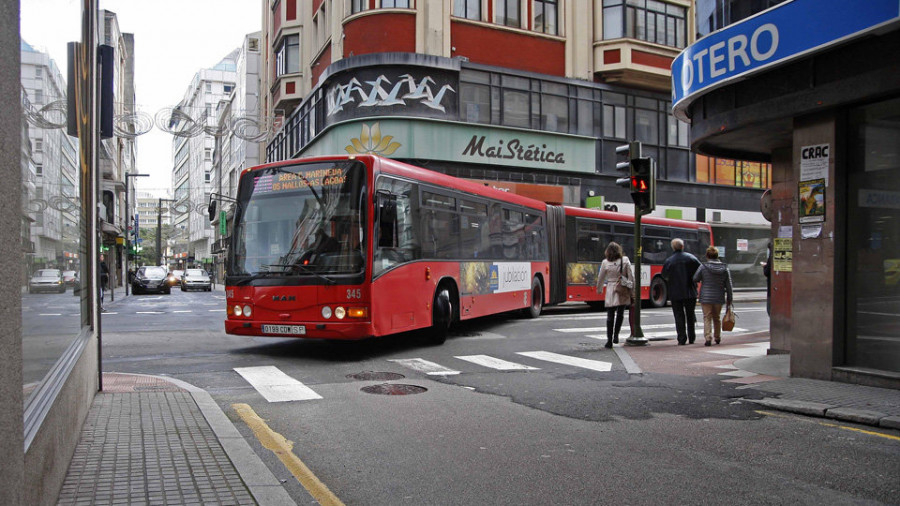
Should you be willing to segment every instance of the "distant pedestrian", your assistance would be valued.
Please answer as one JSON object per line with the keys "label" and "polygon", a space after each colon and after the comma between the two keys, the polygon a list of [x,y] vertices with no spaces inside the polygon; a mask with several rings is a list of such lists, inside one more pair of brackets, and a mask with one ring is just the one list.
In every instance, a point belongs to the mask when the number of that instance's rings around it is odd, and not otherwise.
{"label": "distant pedestrian", "polygon": [[693,282],[702,282],[699,297],[704,319],[704,328],[705,346],[711,346],[713,336],[717,345],[721,340],[721,323],[720,316],[723,303],[731,306],[733,302],[733,296],[731,276],[727,265],[720,260],[717,248],[709,246],[706,252],[707,262],[701,265],[693,276]]}
{"label": "distant pedestrian", "polygon": [[615,242],[610,242],[605,251],[605,258],[601,264],[596,283],[596,289],[599,294],[602,284],[606,289],[604,301],[607,314],[606,330],[607,334],[606,348],[611,348],[614,343],[619,343],[619,334],[624,318],[624,309],[632,303],[633,294],[626,296],[619,292],[620,277],[624,277],[632,281],[632,287],[634,278],[631,264],[627,256],[623,255],[621,246]]}
{"label": "distant pedestrian", "polygon": [[665,260],[661,274],[667,285],[667,296],[671,302],[676,324],[678,345],[693,344],[695,340],[695,327],[696,321],[695,310],[697,294],[696,285],[692,277],[700,265],[699,260],[692,254],[683,251],[684,243],[682,239],[676,238],[670,242],[674,253]]}
{"label": "distant pedestrian", "polygon": [[100,309],[103,310],[103,304],[105,293],[109,280],[109,270],[105,260],[105,255],[100,255],[99,271],[100,273]]}
{"label": "distant pedestrian", "polygon": [[767,315],[770,314],[771,300],[771,272],[773,256],[773,246],[771,241],[767,245],[768,250],[768,254],[767,259],[763,268],[763,272],[766,278],[767,282]]}

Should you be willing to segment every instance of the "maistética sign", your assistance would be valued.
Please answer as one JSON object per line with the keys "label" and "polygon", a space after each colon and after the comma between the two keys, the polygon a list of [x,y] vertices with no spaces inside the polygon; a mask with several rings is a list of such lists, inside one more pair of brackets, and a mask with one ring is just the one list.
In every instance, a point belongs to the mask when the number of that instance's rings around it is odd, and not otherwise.
{"label": "maist\u00e9tica sign", "polygon": [[790,0],[750,18],[712,33],[688,47],[672,63],[672,92],[674,115],[684,121],[689,121],[686,111],[688,106],[697,96],[730,82],[799,56],[822,50],[890,23],[900,21],[900,0]]}

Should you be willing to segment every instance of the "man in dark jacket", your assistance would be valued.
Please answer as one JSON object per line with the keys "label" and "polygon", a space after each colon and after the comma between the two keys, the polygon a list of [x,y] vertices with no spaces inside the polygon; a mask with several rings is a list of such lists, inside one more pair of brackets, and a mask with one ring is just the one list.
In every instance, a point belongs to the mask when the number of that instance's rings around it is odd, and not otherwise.
{"label": "man in dark jacket", "polygon": [[678,344],[683,345],[687,343],[693,344],[695,340],[695,331],[696,317],[695,312],[697,292],[693,277],[700,264],[699,260],[692,254],[683,251],[684,244],[682,239],[676,238],[671,241],[671,246],[674,252],[664,263],[661,275],[667,284],[668,298],[671,302],[675,318]]}

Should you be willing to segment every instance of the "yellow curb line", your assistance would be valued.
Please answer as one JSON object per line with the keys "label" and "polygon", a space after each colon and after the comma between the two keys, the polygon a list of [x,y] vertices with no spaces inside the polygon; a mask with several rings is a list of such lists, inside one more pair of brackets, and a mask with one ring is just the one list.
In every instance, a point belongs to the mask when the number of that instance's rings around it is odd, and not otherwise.
{"label": "yellow curb line", "polygon": [[785,415],[761,410],[757,410],[754,412],[765,415],[776,417],[793,419],[803,421],[810,423],[815,423],[823,426],[837,428],[861,433],[893,440],[900,441],[900,437],[878,432],[861,429],[832,423],[815,420],[808,420],[797,416]]}
{"label": "yellow curb line", "polygon": [[274,453],[290,472],[295,477],[320,505],[327,506],[344,506],[344,503],[337,498],[292,451],[293,443],[271,429],[264,420],[260,418],[250,406],[242,403],[232,404],[232,407],[253,432],[263,446]]}

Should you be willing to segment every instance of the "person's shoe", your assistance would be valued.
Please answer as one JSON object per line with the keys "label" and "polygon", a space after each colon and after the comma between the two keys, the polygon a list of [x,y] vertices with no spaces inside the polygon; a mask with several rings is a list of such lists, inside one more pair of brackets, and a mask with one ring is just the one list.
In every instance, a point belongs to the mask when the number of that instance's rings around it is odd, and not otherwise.
{"label": "person's shoe", "polygon": [[711,346],[711,341],[705,341],[704,345],[708,347],[709,346]]}
{"label": "person's shoe", "polygon": [[689,339],[688,342],[688,344],[694,344],[695,340],[693,339]]}
{"label": "person's shoe", "polygon": [[614,344],[618,344],[619,342],[619,337],[617,336],[615,336],[612,341]]}
{"label": "person's shoe", "polygon": [[686,341],[683,341],[679,340],[678,343],[678,345],[685,345],[686,343]]}
{"label": "person's shoe", "polygon": [[604,347],[607,348],[612,348],[612,343],[613,342],[608,340],[605,344]]}
{"label": "person's shoe", "polygon": [[721,339],[720,338],[716,338],[715,341],[716,344],[720,344]]}

